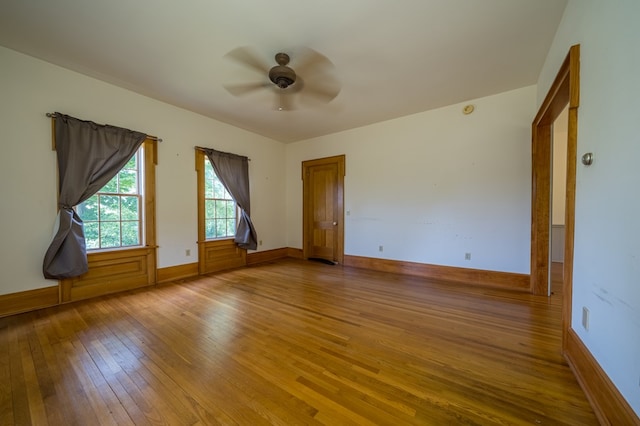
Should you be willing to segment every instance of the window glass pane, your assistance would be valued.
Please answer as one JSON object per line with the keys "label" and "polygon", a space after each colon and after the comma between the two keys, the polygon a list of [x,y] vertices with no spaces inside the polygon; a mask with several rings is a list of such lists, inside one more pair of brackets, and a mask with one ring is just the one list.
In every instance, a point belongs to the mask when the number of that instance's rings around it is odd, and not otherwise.
{"label": "window glass pane", "polygon": [[118,177],[116,174],[99,192],[105,193],[117,193],[118,191]]}
{"label": "window glass pane", "polygon": [[205,179],[205,198],[213,198],[213,192],[214,194],[213,185],[213,180],[211,179]]}
{"label": "window glass pane", "polygon": [[138,194],[137,179],[137,171],[133,170],[123,170],[119,172],[119,193],[130,194]]}
{"label": "window glass pane", "polygon": [[120,220],[120,205],[118,196],[108,196],[100,196],[100,221],[109,220]]}
{"label": "window glass pane", "polygon": [[123,221],[122,224],[122,246],[132,246],[139,245],[139,222],[135,221]]}
{"label": "window glass pane", "polygon": [[81,204],[77,206],[76,210],[79,216],[85,221],[94,221],[98,220],[98,196],[94,195]]}
{"label": "window glass pane", "polygon": [[232,218],[236,217],[236,209],[235,202],[227,202],[226,209],[226,217],[228,218]]}
{"label": "window glass pane", "polygon": [[221,199],[225,198],[225,191],[224,187],[220,181],[216,179],[214,182],[214,198],[218,198]]}
{"label": "window glass pane", "polygon": [[235,236],[236,228],[236,223],[234,219],[231,219],[227,220],[227,235],[230,236]]}
{"label": "window glass pane", "polygon": [[139,220],[138,196],[121,196],[121,214],[122,220]]}
{"label": "window glass pane", "polygon": [[205,219],[205,238],[207,239],[211,239],[216,237],[215,232],[215,220],[211,219],[207,219],[206,221]]}
{"label": "window glass pane", "polygon": [[99,222],[84,222],[84,228],[86,244],[86,249],[95,249],[99,248]]}
{"label": "window glass pane", "polygon": [[217,222],[216,220],[216,229],[215,231],[216,237],[223,237],[227,236],[226,229],[226,221],[222,220],[218,220]]}
{"label": "window glass pane", "polygon": [[216,200],[215,205],[215,217],[221,219],[226,218],[226,201],[218,200]]}
{"label": "window glass pane", "polygon": [[135,154],[127,163],[123,168],[124,169],[133,169],[133,170],[137,169],[137,162],[138,154]]}
{"label": "window glass pane", "polygon": [[208,219],[214,219],[215,217],[215,208],[214,210],[215,204],[215,200],[205,200],[205,218]]}
{"label": "window glass pane", "polygon": [[213,168],[210,162],[206,157],[205,160],[205,170],[204,168],[205,176],[205,180],[210,180],[214,179],[215,175]]}
{"label": "window glass pane", "polygon": [[101,222],[100,231],[100,244],[101,248],[111,248],[120,246],[120,222]]}

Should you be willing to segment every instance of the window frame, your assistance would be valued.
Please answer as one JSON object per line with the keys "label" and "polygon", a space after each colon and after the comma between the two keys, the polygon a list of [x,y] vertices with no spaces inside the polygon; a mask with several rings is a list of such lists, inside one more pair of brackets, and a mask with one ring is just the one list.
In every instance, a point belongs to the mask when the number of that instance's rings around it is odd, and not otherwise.
{"label": "window frame", "polygon": [[[135,222],[132,220],[122,220],[122,211],[120,208],[120,216],[118,220],[101,220],[100,209],[100,202],[98,201],[98,210],[96,214],[99,219],[95,221],[87,220],[81,216],[85,225],[85,241],[86,239],[86,225],[89,223],[98,223],[98,242],[101,246],[102,224],[111,222],[120,224],[120,246],[87,248],[87,253],[99,253],[99,252],[140,248],[146,246],[145,217],[145,186],[146,180],[145,171],[147,166],[145,159],[145,143],[143,143],[133,155],[137,157],[136,182],[137,192],[133,193],[109,192],[101,192],[103,188],[90,197],[98,196],[98,200],[101,196],[110,197],[119,197],[121,206],[122,201],[122,197],[136,197],[138,205],[138,219],[134,221],[138,223],[138,244],[132,245],[122,245],[122,222]],[[114,178],[117,177],[124,168],[123,167]],[[80,205],[73,207],[77,211]]]}
{"label": "window frame", "polygon": [[[226,189],[227,188],[223,188],[225,193],[230,198],[217,198],[214,196],[209,198],[206,193],[207,183],[206,169],[208,164],[217,180],[222,184],[217,175],[213,166],[206,155],[203,155],[203,159],[201,163],[203,170],[203,186],[204,186],[202,195],[204,204],[203,214],[204,218],[204,229],[203,240],[209,241],[229,239],[234,239],[237,231],[239,214],[239,210],[236,202]],[[233,234],[217,237],[207,237],[207,221],[212,220],[216,221],[217,218],[211,218],[207,217],[207,201],[220,201],[227,202],[231,201],[233,204],[234,215],[233,220],[234,225]],[[228,225],[229,217],[219,219],[226,221],[227,225]],[[228,231],[228,227],[224,227],[226,228]]]}
{"label": "window frame", "polygon": [[[198,219],[197,223],[198,247],[198,271],[201,275],[242,266],[246,266],[246,250],[238,247],[235,241],[235,236],[217,238],[215,239],[206,239],[205,218],[205,166],[206,153],[201,149],[195,148],[195,168],[197,175],[197,203]],[[236,204],[236,228],[238,224],[237,202]]]}

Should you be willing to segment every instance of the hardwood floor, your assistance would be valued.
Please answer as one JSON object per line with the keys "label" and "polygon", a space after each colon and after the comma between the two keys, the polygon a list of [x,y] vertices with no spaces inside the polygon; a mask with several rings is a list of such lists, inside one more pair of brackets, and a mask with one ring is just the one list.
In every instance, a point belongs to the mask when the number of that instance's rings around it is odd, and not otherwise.
{"label": "hardwood floor", "polygon": [[491,290],[290,259],[136,291],[0,319],[0,425],[201,424],[328,424],[449,425],[454,424],[591,425],[598,424],[584,395],[560,353],[560,296],[549,298],[499,290]]}

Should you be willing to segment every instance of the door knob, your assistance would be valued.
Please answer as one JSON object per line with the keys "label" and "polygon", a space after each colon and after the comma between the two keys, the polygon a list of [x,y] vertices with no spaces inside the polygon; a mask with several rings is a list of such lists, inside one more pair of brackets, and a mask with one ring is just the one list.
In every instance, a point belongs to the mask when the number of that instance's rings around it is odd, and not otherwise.
{"label": "door knob", "polygon": [[335,220],[333,223],[333,226],[337,226],[337,222]]}

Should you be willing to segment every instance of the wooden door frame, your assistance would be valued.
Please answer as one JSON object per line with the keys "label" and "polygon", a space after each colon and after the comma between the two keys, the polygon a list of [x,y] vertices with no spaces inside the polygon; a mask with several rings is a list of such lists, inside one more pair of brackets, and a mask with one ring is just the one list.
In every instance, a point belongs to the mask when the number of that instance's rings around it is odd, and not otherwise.
{"label": "wooden door frame", "polygon": [[338,189],[337,200],[335,200],[338,211],[339,218],[337,225],[337,246],[335,256],[335,261],[340,264],[344,264],[344,183],[346,156],[342,155],[334,156],[304,161],[302,163],[303,197],[303,258],[308,260],[310,251],[309,245],[311,244],[312,240],[310,233],[310,224],[308,218],[308,214],[310,207],[310,200],[308,196],[308,190],[306,187],[308,169],[314,166],[338,163],[338,172],[337,181]]}
{"label": "wooden door frame", "polygon": [[568,104],[568,118],[565,227],[563,296],[562,319],[563,351],[566,346],[567,335],[571,325],[572,303],[572,284],[575,222],[575,199],[577,152],[577,125],[579,101],[579,89],[580,45],[574,45],[570,49],[532,124],[532,215],[531,238],[531,264],[530,287],[531,293],[537,295],[548,295],[549,260],[550,247],[551,167],[552,127],[554,122]]}

